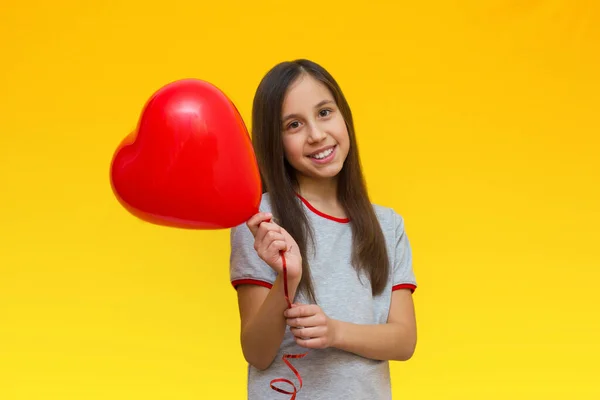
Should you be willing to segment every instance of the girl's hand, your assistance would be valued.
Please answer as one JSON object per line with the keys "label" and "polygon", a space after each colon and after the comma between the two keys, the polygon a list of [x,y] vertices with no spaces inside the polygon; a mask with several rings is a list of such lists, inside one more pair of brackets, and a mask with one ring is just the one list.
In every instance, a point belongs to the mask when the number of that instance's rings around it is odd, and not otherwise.
{"label": "girl's hand", "polygon": [[302,260],[298,245],[285,229],[270,220],[274,217],[269,213],[258,213],[249,219],[247,224],[255,239],[254,247],[259,257],[263,260],[275,271],[281,275],[283,271],[283,265],[280,251],[285,251],[286,264],[288,279],[296,282],[300,281],[302,274]]}
{"label": "girl's hand", "polygon": [[294,336],[297,344],[303,347],[322,349],[335,346],[336,334],[335,330],[336,326],[335,321],[329,318],[318,305],[305,305],[293,304],[291,308],[285,311],[286,322]]}

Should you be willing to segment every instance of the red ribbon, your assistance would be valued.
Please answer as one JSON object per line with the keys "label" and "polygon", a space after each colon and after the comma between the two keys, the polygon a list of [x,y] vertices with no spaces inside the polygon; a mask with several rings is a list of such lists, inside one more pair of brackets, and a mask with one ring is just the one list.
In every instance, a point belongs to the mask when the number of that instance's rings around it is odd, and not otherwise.
{"label": "red ribbon", "polygon": [[[297,394],[302,387],[303,383],[301,376],[297,369],[292,365],[289,359],[299,359],[305,357],[308,353],[308,352],[301,354],[284,354],[282,358],[283,362],[287,365],[297,378],[299,382],[299,387],[297,388],[292,381],[284,378],[273,379],[270,384],[270,387],[274,390],[281,393],[291,395],[290,400],[295,400]],[[283,268],[284,290],[285,298],[288,305],[289,310],[292,306],[288,293],[286,260],[284,255],[284,251],[280,252],[282,259]],[[274,384],[279,382],[286,383],[292,387],[292,391],[288,391],[274,386]]]}

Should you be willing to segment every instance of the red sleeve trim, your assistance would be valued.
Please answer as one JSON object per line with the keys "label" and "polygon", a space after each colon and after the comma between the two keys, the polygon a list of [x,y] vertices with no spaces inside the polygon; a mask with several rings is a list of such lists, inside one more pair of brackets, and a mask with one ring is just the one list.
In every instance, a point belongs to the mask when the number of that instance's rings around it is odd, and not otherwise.
{"label": "red sleeve trim", "polygon": [[392,291],[394,291],[402,289],[410,289],[413,294],[416,289],[416,285],[408,283],[402,283],[404,284],[399,284],[395,285],[392,287]]}
{"label": "red sleeve trim", "polygon": [[241,285],[247,284],[252,285],[257,285],[265,287],[269,289],[273,288],[272,287],[272,284],[267,282],[255,279],[239,279],[231,282],[234,288],[237,289],[238,286]]}

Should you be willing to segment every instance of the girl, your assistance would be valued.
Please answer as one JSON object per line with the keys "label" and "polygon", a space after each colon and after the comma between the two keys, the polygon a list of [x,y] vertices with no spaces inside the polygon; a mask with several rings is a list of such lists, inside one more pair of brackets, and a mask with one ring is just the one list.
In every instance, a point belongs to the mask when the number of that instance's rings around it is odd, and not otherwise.
{"label": "girl", "polygon": [[[361,170],[351,110],[337,82],[323,67],[306,59],[279,63],[265,75],[258,87],[253,104],[252,139],[264,185],[260,211],[247,222],[231,230],[230,277],[237,291],[241,323],[241,345],[248,364],[248,399],[257,400],[290,398],[277,392],[293,394],[291,398],[318,400],[325,399],[391,399],[389,360],[408,360],[413,354],[416,343],[416,325],[412,297],[416,284],[412,266],[412,253],[401,216],[392,209],[370,203]],[[299,353],[307,357],[292,362],[300,374],[295,376],[284,355]],[[295,303],[288,307],[283,284],[287,284],[288,296]],[[295,388],[285,387],[282,383],[294,384]],[[284,277],[284,259],[287,273]]]}

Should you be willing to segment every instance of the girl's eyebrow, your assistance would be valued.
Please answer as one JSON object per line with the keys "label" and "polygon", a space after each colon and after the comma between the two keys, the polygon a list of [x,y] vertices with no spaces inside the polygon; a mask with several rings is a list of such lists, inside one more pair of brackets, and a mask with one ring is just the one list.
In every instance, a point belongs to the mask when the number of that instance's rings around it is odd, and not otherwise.
{"label": "girl's eyebrow", "polygon": [[[315,109],[321,107],[326,104],[333,103],[334,103],[334,101],[329,99],[326,99],[321,101],[314,106]],[[296,114],[287,114],[283,119],[283,121],[285,121],[292,118],[296,118],[299,116]]]}

